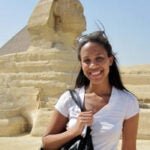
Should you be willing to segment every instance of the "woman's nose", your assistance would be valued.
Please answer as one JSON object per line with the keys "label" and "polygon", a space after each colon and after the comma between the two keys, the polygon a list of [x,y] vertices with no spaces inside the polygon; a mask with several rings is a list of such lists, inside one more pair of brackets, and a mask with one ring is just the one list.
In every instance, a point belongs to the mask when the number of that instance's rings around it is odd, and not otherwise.
{"label": "woman's nose", "polygon": [[91,62],[89,66],[89,68],[96,68],[97,67],[97,63],[95,62]]}

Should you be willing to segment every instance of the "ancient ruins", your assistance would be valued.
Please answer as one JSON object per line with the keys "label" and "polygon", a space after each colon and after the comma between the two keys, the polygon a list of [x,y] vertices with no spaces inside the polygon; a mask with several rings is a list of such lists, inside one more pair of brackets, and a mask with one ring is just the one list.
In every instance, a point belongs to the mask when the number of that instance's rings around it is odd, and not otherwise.
{"label": "ancient ruins", "polygon": [[[0,55],[0,136],[10,136],[19,135],[25,132],[29,132],[33,136],[41,136],[45,130],[52,112],[53,107],[61,93],[65,90],[74,86],[74,81],[78,68],[78,64],[76,56],[76,39],[86,28],[86,21],[83,12],[83,8],[79,0],[40,0],[30,17],[26,28],[28,32],[30,40],[29,45],[26,50],[15,53]],[[121,68],[122,77],[125,84],[131,91],[137,95],[141,107],[138,137],[144,139],[150,139],[150,123],[149,119],[150,109],[150,65],[140,65],[142,66]]]}

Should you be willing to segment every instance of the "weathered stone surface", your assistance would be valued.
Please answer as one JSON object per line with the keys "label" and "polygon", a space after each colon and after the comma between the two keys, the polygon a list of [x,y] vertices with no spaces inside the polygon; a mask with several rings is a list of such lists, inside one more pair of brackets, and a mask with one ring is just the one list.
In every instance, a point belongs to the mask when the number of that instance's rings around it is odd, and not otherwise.
{"label": "weathered stone surface", "polygon": [[138,85],[150,85],[150,65],[138,65],[138,66],[122,67],[121,68],[121,72],[123,80],[125,84]]}
{"label": "weathered stone surface", "polygon": [[38,108],[40,104],[39,99],[39,89],[32,87],[19,87],[1,88],[0,86],[0,136],[11,136],[21,134],[30,130],[32,130],[31,129],[33,125],[33,120],[35,116],[35,113]]}
{"label": "weathered stone surface", "polygon": [[[83,13],[83,9],[81,3],[77,0],[56,0],[58,1],[50,0],[40,0],[33,12],[27,24],[27,28],[29,32],[31,40],[31,44],[26,52],[19,53],[0,56],[0,116],[0,128],[3,127],[3,131],[5,131],[3,124],[5,119],[9,122],[6,128],[13,128],[14,130],[16,125],[16,131],[14,134],[11,129],[5,133],[5,136],[20,134],[26,131],[31,131],[31,135],[38,135],[43,134],[44,130],[48,123],[46,123],[49,119],[49,111],[45,110],[52,110],[55,103],[62,92],[67,89],[73,87],[74,81],[78,67],[75,46],[76,39],[85,29],[85,19]],[[16,118],[20,117],[17,122],[22,125],[26,127],[21,129],[19,127],[17,130],[16,122]],[[0,133],[0,136],[4,136],[4,133]],[[22,121],[19,123],[19,119],[22,118]]]}
{"label": "weathered stone surface", "polygon": [[53,112],[53,111],[47,108],[43,108],[45,109],[39,109],[37,112],[37,114],[35,118],[34,119],[35,122],[34,123],[33,127],[31,131],[31,135],[35,136],[39,136],[44,135],[45,132],[51,120],[50,121],[51,117],[51,116]]}
{"label": "weathered stone surface", "polygon": [[138,138],[145,139],[150,139],[150,131],[149,133],[150,127],[150,123],[149,119],[150,111],[150,65],[139,65],[139,66],[121,67],[121,73],[123,81],[128,89],[136,95],[139,101],[140,107],[141,108],[140,111],[139,125],[138,134]]}
{"label": "weathered stone surface", "polygon": [[150,139],[150,131],[149,133],[150,129],[150,121],[149,117],[150,113],[150,109],[141,109],[140,112],[139,123],[138,134],[138,138],[143,139]]}
{"label": "weathered stone surface", "polygon": [[85,30],[85,19],[83,15],[83,9],[81,3],[77,0],[56,0],[58,1],[50,0],[41,0],[36,7],[31,16],[28,23],[28,30],[30,33],[31,40],[32,44],[31,48],[28,49],[30,50],[34,50],[34,47],[43,48],[50,49],[48,48],[56,47],[62,50],[63,49],[69,49],[73,47],[74,47],[74,43],[76,38]]}
{"label": "weathered stone surface", "polygon": [[0,119],[0,136],[15,136],[23,133],[27,131],[28,129],[28,124],[25,118],[20,116],[16,116],[14,117],[2,119]]}
{"label": "weathered stone surface", "polygon": [[126,87],[135,94],[140,101],[145,102],[149,102],[150,104],[150,84],[143,85],[145,84],[139,85],[141,84],[137,85],[128,85],[127,83]]}
{"label": "weathered stone surface", "polygon": [[145,102],[149,102],[150,104],[150,65],[141,65],[137,66],[123,67],[121,67],[121,73],[123,81],[127,88],[137,96],[139,100]]}

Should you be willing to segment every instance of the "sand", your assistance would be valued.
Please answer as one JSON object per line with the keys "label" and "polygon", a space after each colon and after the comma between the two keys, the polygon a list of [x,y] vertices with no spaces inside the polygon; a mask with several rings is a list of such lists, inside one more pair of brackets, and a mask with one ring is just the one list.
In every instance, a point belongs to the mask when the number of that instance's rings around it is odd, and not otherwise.
{"label": "sand", "polygon": [[[34,137],[27,134],[25,135],[14,137],[0,137],[0,150],[38,150],[41,144],[41,137]],[[137,140],[137,150],[150,150],[150,140]],[[121,140],[118,146],[118,150],[121,150],[120,146],[121,144]]]}

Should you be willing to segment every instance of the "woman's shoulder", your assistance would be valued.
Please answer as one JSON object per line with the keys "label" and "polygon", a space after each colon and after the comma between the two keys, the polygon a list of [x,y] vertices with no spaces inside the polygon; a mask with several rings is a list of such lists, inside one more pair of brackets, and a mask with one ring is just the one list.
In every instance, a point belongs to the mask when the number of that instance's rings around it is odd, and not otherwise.
{"label": "woman's shoulder", "polygon": [[126,112],[125,119],[128,119],[133,116],[137,114],[138,112],[139,114],[139,102],[136,96],[132,93],[126,90],[122,90],[116,89],[116,94],[118,98],[118,100],[121,104],[123,107],[123,108]]}
{"label": "woman's shoulder", "polygon": [[84,87],[80,87],[82,88],[69,89],[63,92],[60,96],[59,100],[63,99],[63,101],[70,101],[71,96],[70,91],[71,90],[75,90],[79,95],[83,93],[84,93]]}
{"label": "woman's shoulder", "polygon": [[137,102],[138,100],[136,96],[136,95],[129,91],[124,89],[125,90],[115,89],[118,96],[127,101],[133,102]]}
{"label": "woman's shoulder", "polygon": [[81,93],[85,92],[85,87],[83,86],[79,88],[75,88],[74,90],[79,93]]}

